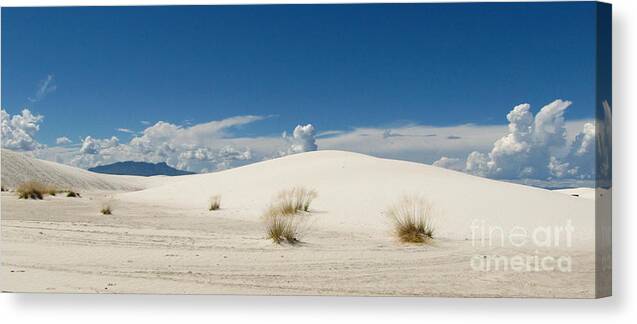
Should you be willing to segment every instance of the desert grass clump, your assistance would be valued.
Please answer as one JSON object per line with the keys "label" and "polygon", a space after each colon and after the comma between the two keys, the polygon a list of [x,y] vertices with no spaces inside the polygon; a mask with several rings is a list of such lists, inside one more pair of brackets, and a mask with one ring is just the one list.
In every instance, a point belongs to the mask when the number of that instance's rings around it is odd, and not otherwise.
{"label": "desert grass clump", "polygon": [[413,197],[404,197],[397,203],[392,206],[387,210],[387,214],[393,224],[394,229],[394,233],[399,240],[404,243],[417,243],[421,244],[430,242],[434,237],[434,228],[432,223],[433,219],[433,210],[430,205],[426,200]]}
{"label": "desert grass clump", "polygon": [[299,239],[300,233],[298,220],[294,217],[277,214],[269,214],[265,216],[265,221],[266,237],[275,243],[280,244],[286,242],[290,244],[296,244],[300,242]]}
{"label": "desert grass clump", "polygon": [[280,192],[265,212],[263,216],[267,238],[278,244],[286,243],[293,244],[300,243],[302,225],[305,218],[309,215],[303,212],[309,212],[311,203],[317,196],[316,190],[309,190],[303,187],[294,187],[294,188]]}
{"label": "desert grass clump", "polygon": [[102,206],[101,210],[100,211],[102,215],[112,215],[112,208],[109,204]]}
{"label": "desert grass clump", "polygon": [[221,201],[221,196],[219,195],[215,195],[211,197],[209,205],[209,210],[212,211],[220,209]]}
{"label": "desert grass clump", "polygon": [[318,196],[317,192],[314,190],[310,190],[303,187],[295,187],[291,189],[279,192],[274,202],[270,208],[272,213],[284,215],[292,215],[302,211],[308,212],[312,201]]}
{"label": "desert grass clump", "polygon": [[44,195],[51,195],[55,196],[57,190],[52,186],[45,185],[39,182],[35,181],[27,181],[27,182],[20,184],[16,189],[19,199],[34,199],[39,200],[43,199]]}
{"label": "desert grass clump", "polygon": [[68,190],[66,196],[66,197],[70,197],[79,198],[82,196],[79,193],[71,190]]}

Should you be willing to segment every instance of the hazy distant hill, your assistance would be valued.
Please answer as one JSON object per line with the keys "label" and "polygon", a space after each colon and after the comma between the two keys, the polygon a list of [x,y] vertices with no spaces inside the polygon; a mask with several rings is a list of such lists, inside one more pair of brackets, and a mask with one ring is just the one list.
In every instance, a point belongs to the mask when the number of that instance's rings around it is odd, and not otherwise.
{"label": "hazy distant hill", "polygon": [[111,164],[94,167],[89,169],[89,171],[106,174],[125,175],[150,176],[160,175],[173,176],[193,174],[195,173],[176,169],[169,166],[164,162],[153,164],[155,163],[128,161],[123,162],[118,162]]}

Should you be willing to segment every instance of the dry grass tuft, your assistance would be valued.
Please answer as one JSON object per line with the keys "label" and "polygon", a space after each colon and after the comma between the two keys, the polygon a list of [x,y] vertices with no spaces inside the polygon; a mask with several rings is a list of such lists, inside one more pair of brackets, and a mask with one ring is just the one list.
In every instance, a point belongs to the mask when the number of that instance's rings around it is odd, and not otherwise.
{"label": "dry grass tuft", "polygon": [[413,197],[404,197],[399,202],[392,206],[387,210],[387,214],[390,218],[394,227],[394,233],[401,242],[408,243],[428,243],[434,238],[434,228],[432,224],[433,216],[433,211],[430,204],[426,200]]}
{"label": "dry grass tuft", "polygon": [[278,244],[284,243],[295,244],[300,243],[301,226],[306,215],[302,212],[309,212],[311,203],[317,196],[316,190],[309,190],[303,187],[295,187],[291,189],[282,191],[277,195],[272,203],[263,216],[267,238]]}
{"label": "dry grass tuft", "polygon": [[291,189],[279,192],[274,202],[270,208],[270,214],[293,215],[301,211],[308,212],[312,201],[318,196],[317,192],[314,190],[309,190],[303,187],[295,187]]}
{"label": "dry grass tuft", "polygon": [[35,199],[39,200],[43,199],[44,195],[50,195],[54,196],[58,191],[53,186],[45,185],[36,181],[28,181],[21,184],[17,187],[16,191],[18,194],[19,199]]}
{"label": "dry grass tuft", "polygon": [[109,205],[105,205],[100,209],[101,214],[106,215],[111,215],[112,213],[112,207]]}
{"label": "dry grass tuft", "polygon": [[295,244],[300,242],[299,239],[300,233],[298,220],[294,217],[283,215],[266,215],[265,220],[266,234],[267,238],[278,244],[286,242],[290,244]]}
{"label": "dry grass tuft", "polygon": [[219,195],[215,195],[211,197],[209,206],[209,210],[212,211],[220,209],[221,201],[221,196]]}
{"label": "dry grass tuft", "polygon": [[70,197],[81,198],[81,195],[77,192],[70,190],[68,191],[67,192],[66,197]]}

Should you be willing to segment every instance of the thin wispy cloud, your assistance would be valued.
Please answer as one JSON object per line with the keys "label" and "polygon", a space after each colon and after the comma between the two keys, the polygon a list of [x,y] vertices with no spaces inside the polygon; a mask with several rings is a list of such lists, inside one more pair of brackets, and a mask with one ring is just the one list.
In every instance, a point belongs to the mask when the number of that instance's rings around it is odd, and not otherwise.
{"label": "thin wispy cloud", "polygon": [[319,132],[316,136],[316,138],[323,137],[327,137],[339,135],[346,133],[346,131],[344,130],[329,130],[327,131],[323,131]]}
{"label": "thin wispy cloud", "polygon": [[45,79],[41,80],[38,84],[37,90],[33,96],[27,98],[31,103],[35,103],[40,101],[44,99],[48,94],[52,93],[57,90],[57,85],[55,85],[54,79],[54,75],[49,74]]}
{"label": "thin wispy cloud", "polygon": [[117,128],[115,129],[119,132],[131,134],[135,134],[135,131],[132,130],[127,128]]}
{"label": "thin wispy cloud", "polygon": [[418,137],[434,137],[438,135],[436,134],[404,134],[398,133],[394,130],[390,129],[386,129],[383,133],[383,138],[385,139],[393,137],[403,137],[407,136]]}

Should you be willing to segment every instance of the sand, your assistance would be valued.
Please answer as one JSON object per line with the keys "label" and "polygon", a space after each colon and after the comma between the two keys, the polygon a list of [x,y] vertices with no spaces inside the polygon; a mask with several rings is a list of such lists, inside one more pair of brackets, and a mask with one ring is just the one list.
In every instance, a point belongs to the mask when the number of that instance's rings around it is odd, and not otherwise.
{"label": "sand", "polygon": [[[561,189],[555,190],[553,191],[556,192],[566,194],[571,196],[594,200],[595,198],[595,191],[597,191],[593,188],[569,188],[565,189]],[[607,191],[602,189],[600,190],[605,193]]]}
{"label": "sand", "polygon": [[[216,173],[175,177],[104,176],[47,162],[41,166],[49,176],[72,186],[84,185],[83,198],[47,197],[43,201],[19,200],[13,192],[2,192],[2,230],[0,284],[3,291],[58,292],[351,295],[485,296],[504,297],[524,296],[594,298],[594,200],[542,189],[486,179],[418,163],[382,159],[342,151],[318,151],[289,156]],[[302,243],[294,246],[274,244],[265,239],[261,216],[278,191],[300,185],[317,191],[318,195],[305,219]],[[428,200],[435,211],[436,238],[429,245],[410,245],[395,241],[385,209],[404,195],[418,196]],[[476,260],[556,257],[568,256],[570,263],[569,271],[552,270],[476,269]],[[509,234],[522,228],[530,233],[539,228],[555,228],[573,227],[571,244],[563,242],[546,247],[535,244],[513,245]],[[6,173],[5,165],[19,165],[10,170],[24,170],[24,163],[42,162],[2,150],[2,184],[26,176]],[[222,209],[207,211],[208,200],[215,194],[222,194]],[[112,203],[114,214],[106,217],[98,212],[104,202]],[[498,233],[504,233],[505,243],[500,242]],[[486,233],[493,229],[490,242]]]}

